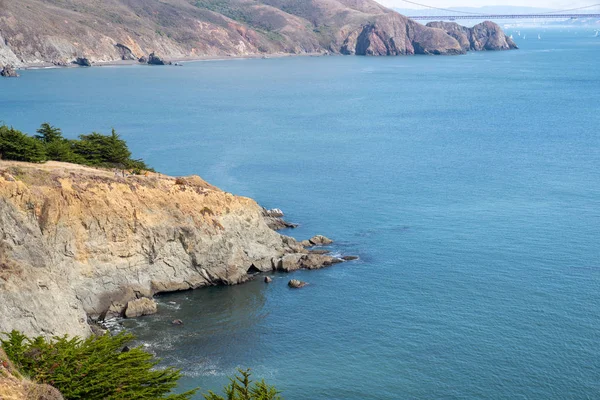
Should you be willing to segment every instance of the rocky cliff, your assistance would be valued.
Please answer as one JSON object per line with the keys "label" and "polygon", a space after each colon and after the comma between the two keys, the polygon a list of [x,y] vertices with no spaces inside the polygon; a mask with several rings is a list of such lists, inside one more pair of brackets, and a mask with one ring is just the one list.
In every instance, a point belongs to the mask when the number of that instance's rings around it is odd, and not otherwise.
{"label": "rocky cliff", "polygon": [[90,333],[88,316],[119,315],[125,313],[128,303],[136,305],[136,299],[151,298],[155,293],[192,289],[210,285],[243,283],[259,271],[288,271],[300,268],[317,268],[342,261],[333,257],[308,250],[309,242],[299,243],[272,230],[267,224],[264,210],[253,200],[224,192],[208,184],[198,177],[172,178],[157,174],[124,177],[109,171],[62,163],[31,164],[0,161],[0,332],[16,329],[30,335],[86,335]]}
{"label": "rocky cliff", "polygon": [[18,67],[36,65],[69,65],[79,60],[89,60],[90,64],[123,60],[136,60],[154,53],[166,59],[181,59],[208,56],[242,56],[268,54],[336,53],[366,55],[442,54],[457,54],[469,50],[510,48],[501,43],[505,36],[497,25],[490,23],[472,35],[465,33],[472,40],[467,48],[461,34],[454,29],[437,29],[419,24],[370,0],[102,0],[0,0],[0,65],[12,65]]}
{"label": "rocky cliff", "polygon": [[453,22],[431,22],[427,24],[427,27],[440,29],[457,40],[463,51],[503,50],[509,50],[518,48],[513,40],[505,35],[501,28],[496,24],[490,21],[486,21],[476,25],[472,28],[465,27]]}

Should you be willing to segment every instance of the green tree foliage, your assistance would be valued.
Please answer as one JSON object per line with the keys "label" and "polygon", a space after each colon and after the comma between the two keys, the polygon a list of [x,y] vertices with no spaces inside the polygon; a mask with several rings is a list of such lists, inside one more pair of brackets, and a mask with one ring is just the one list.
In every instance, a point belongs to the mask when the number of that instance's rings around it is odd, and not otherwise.
{"label": "green tree foliage", "polygon": [[267,384],[264,380],[258,381],[252,381],[250,378],[251,375],[250,370],[242,370],[240,369],[234,378],[230,378],[230,384],[224,388],[225,397],[218,395],[211,391],[207,394],[204,395],[205,400],[282,400],[276,388]]}
{"label": "green tree foliage", "polygon": [[21,372],[37,382],[49,384],[59,389],[66,400],[189,400],[197,390],[193,390],[182,394],[170,394],[181,375],[180,371],[172,368],[156,369],[158,361],[150,354],[139,348],[134,348],[124,351],[126,345],[134,339],[132,335],[123,333],[116,335],[93,336],[87,339],[60,337],[56,337],[49,341],[41,337],[30,339],[14,330],[0,343],[9,358]]}
{"label": "green tree foliage", "polygon": [[127,166],[130,160],[131,154],[125,141],[123,141],[113,128],[111,135],[103,135],[95,132],[88,135],[79,135],[80,140],[74,143],[75,151],[91,163],[95,165],[104,165]]}
{"label": "green tree foliage", "polygon": [[38,133],[35,138],[45,143],[51,143],[55,141],[62,140],[63,138],[61,129],[52,126],[48,123],[43,123],[40,127],[36,132]]}
{"label": "green tree foliage", "polygon": [[19,131],[7,126],[0,126],[0,158],[19,161],[34,162],[42,162],[47,160],[44,146],[41,142]]}
{"label": "green tree foliage", "polygon": [[78,140],[71,140],[63,138],[61,130],[45,122],[37,131],[37,135],[31,137],[21,132],[6,126],[0,126],[0,158],[11,160],[34,162],[42,162],[50,160],[104,167],[131,169],[138,173],[144,170],[152,171],[143,160],[131,158],[131,153],[126,143],[113,129],[109,136],[94,132],[86,135],[80,135]]}

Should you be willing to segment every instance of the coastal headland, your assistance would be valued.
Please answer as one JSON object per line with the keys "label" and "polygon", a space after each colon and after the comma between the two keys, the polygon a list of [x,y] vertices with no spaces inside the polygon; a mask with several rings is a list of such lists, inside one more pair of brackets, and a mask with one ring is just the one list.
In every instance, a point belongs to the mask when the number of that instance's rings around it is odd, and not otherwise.
{"label": "coastal headland", "polygon": [[6,71],[7,77],[13,68],[60,66],[89,66],[119,63],[138,63],[158,65],[175,61],[236,57],[264,57],[288,55],[327,55],[331,54],[385,56],[424,54],[444,55],[463,54],[467,51],[515,49],[516,45],[497,24],[488,21],[470,28],[420,24],[371,0],[317,0],[308,2],[296,0],[264,0],[253,2],[242,0],[208,1],[160,0],[111,0],[100,2],[85,0],[58,2],[43,0],[0,1],[0,66],[9,67]]}
{"label": "coastal headland", "polygon": [[15,329],[29,335],[60,335],[87,336],[91,334],[90,321],[122,315],[143,315],[146,307],[154,307],[152,296],[158,293],[186,290],[215,285],[232,285],[245,282],[261,272],[320,268],[345,261],[320,250],[311,250],[311,246],[330,243],[326,238],[318,236],[309,241],[299,242],[274,230],[289,225],[282,220],[279,210],[267,211],[251,199],[222,191],[197,176],[175,178],[151,172],[141,175],[127,175],[119,171],[51,161],[41,164],[0,160],[0,331]]}

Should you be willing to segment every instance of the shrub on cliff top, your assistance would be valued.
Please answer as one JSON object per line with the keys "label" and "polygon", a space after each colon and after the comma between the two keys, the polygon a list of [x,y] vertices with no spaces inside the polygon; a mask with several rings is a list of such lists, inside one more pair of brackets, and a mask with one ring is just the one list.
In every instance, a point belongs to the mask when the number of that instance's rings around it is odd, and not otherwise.
{"label": "shrub on cliff top", "polygon": [[156,400],[160,399],[175,400],[188,400],[197,390],[193,390],[182,394],[170,394],[181,375],[180,371],[172,368],[156,369],[158,361],[150,354],[139,348],[134,348],[124,351],[126,345],[134,339],[132,335],[123,333],[113,336],[108,335],[91,337],[87,339],[60,337],[56,337],[49,341],[41,337],[30,339],[14,330],[0,343],[9,358],[21,372],[37,382],[49,384],[57,388],[67,400]]}
{"label": "shrub on cliff top", "polygon": [[143,160],[133,159],[126,143],[113,129],[109,136],[94,132],[86,135],[80,135],[78,139],[72,140],[64,138],[61,130],[45,122],[37,131],[37,135],[32,137],[7,126],[0,126],[0,159],[33,162],[43,162],[49,160],[104,167],[115,167],[139,171],[146,170],[152,171]]}
{"label": "shrub on cliff top", "polygon": [[32,162],[42,162],[47,160],[44,146],[41,142],[31,137],[26,135],[19,131],[5,125],[0,127],[0,158],[19,161]]}

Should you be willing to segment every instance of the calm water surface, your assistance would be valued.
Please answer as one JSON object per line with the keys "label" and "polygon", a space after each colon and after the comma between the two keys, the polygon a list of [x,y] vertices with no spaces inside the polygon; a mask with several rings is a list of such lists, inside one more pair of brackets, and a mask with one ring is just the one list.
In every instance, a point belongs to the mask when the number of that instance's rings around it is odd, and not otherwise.
{"label": "calm water surface", "polygon": [[[133,67],[24,71],[20,80],[0,80],[0,120],[31,133],[44,120],[61,127],[67,136],[116,127],[138,155],[167,175],[197,174],[226,190],[253,197],[266,207],[281,207],[300,228],[288,233],[302,239],[321,232],[337,240],[333,251],[359,255],[361,260],[319,271],[277,275],[270,286],[258,281],[236,287],[214,288],[160,297],[159,315],[126,322],[150,350],[185,371],[182,388],[218,389],[238,367],[248,367],[284,391],[285,399],[585,399],[600,399],[600,40],[590,31],[565,31],[529,31],[520,51],[476,53],[458,57],[338,57],[193,62],[180,68]],[[291,277],[311,282],[306,288],[294,292],[285,286]],[[176,317],[185,320],[183,328],[169,325]]]}

